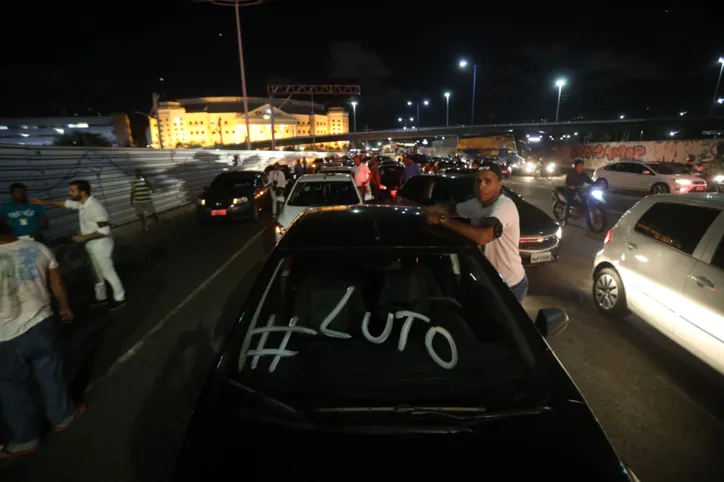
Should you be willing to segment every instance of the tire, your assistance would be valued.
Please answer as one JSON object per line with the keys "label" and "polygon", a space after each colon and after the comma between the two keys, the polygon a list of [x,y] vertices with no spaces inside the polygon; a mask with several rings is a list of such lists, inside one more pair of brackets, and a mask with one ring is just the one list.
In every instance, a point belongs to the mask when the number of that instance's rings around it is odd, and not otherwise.
{"label": "tire", "polygon": [[594,276],[592,292],[594,304],[599,311],[608,317],[617,318],[626,316],[629,312],[627,305],[625,289],[621,279],[617,272],[611,268],[604,268],[596,273]]}
{"label": "tire", "polygon": [[[595,233],[599,233],[605,230],[607,223],[607,218],[606,213],[599,205],[593,209],[587,218],[587,223],[591,231]],[[599,222],[594,225],[592,221],[594,218]]]}
{"label": "tire", "polygon": [[663,183],[657,183],[652,186],[651,191],[652,194],[663,194],[671,192],[669,186]]}
{"label": "tire", "polygon": [[556,199],[553,204],[552,210],[553,212],[554,219],[559,222],[563,220],[565,209],[565,203],[561,201],[558,199]]}
{"label": "tire", "polygon": [[599,178],[596,182],[600,187],[601,189],[606,190],[608,189],[609,185],[608,181],[604,178]]}

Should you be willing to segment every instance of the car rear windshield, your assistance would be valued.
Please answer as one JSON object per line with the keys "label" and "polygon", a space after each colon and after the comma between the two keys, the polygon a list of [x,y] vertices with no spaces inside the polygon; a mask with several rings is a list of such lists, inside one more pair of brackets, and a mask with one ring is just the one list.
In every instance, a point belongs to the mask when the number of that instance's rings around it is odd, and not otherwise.
{"label": "car rear windshield", "polygon": [[298,182],[290,198],[288,204],[292,206],[305,206],[309,207],[320,206],[358,204],[360,201],[355,187],[351,180],[348,182],[342,182],[338,181],[328,182]]}
{"label": "car rear windshield", "polygon": [[493,399],[508,407],[517,398],[523,399],[541,379],[540,372],[534,376],[538,363],[530,342],[533,325],[520,308],[479,252],[472,248],[432,253],[415,249],[383,249],[367,250],[352,249],[301,255],[291,254],[281,259],[251,320],[239,353],[238,376],[240,381],[290,404],[412,404],[453,402],[491,405]]}
{"label": "car rear windshield", "polygon": [[210,186],[210,189],[233,189],[245,187],[253,187],[256,174],[240,173],[226,173],[219,176],[213,180]]}

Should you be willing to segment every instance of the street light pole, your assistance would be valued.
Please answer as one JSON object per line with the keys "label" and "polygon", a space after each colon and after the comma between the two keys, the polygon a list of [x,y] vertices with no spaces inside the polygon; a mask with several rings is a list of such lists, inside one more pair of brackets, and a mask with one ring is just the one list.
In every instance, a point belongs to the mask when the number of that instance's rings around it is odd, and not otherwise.
{"label": "street light pole", "polygon": [[717,103],[717,98],[721,80],[724,69],[724,57],[719,57],[718,61],[721,65],[719,74],[715,89],[714,94],[713,100],[710,107],[710,117],[713,117],[715,104]]}
{"label": "street light pole", "polygon": [[449,92],[445,92],[444,95],[446,99],[446,127],[449,127],[449,101],[451,93]]}
{"label": "street light pole", "polygon": [[556,111],[555,122],[558,122],[559,118],[560,103],[561,99],[562,88],[566,83],[565,79],[560,79],[555,82],[555,84],[558,88],[558,93],[557,106]]}
{"label": "street light pole", "polygon": [[353,101],[349,103],[352,105],[353,109],[353,132],[357,132],[356,125],[356,105],[359,104],[355,101]]}
{"label": "street light pole", "polygon": [[[471,128],[474,124],[474,116],[475,104],[477,71],[478,65],[474,63],[473,68],[473,80],[472,91],[471,114]],[[463,59],[459,61],[459,67],[464,68],[468,65],[468,61]]]}
{"label": "street light pole", "polygon": [[238,46],[240,63],[241,77],[244,111],[246,130],[246,146],[247,150],[251,150],[251,138],[249,118],[248,100],[245,76],[245,66],[243,52],[243,48],[241,32],[240,17],[239,8],[240,10],[240,1],[236,0],[235,5],[235,10],[237,33]]}

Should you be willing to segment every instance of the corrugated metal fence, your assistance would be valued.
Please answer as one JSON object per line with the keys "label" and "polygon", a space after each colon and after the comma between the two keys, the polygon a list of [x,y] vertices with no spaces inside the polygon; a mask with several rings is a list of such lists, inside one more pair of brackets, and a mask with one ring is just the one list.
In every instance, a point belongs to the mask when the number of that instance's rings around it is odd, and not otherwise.
{"label": "corrugated metal fence", "polygon": [[[312,152],[237,151],[222,150],[183,149],[81,148],[0,146],[0,204],[10,200],[8,186],[15,181],[28,185],[29,197],[58,200],[66,199],[69,181],[83,179],[90,182],[93,196],[99,198],[107,210],[113,224],[123,224],[137,218],[130,204],[130,188],[135,169],[140,168],[154,187],[153,200],[158,213],[195,201],[204,186],[225,170],[232,169],[234,156],[238,154],[241,162],[239,168],[245,170],[261,170],[271,163],[277,161],[286,165],[303,156],[310,160],[331,154]],[[67,236],[77,232],[77,212],[58,208],[48,208],[51,225],[49,237]]]}

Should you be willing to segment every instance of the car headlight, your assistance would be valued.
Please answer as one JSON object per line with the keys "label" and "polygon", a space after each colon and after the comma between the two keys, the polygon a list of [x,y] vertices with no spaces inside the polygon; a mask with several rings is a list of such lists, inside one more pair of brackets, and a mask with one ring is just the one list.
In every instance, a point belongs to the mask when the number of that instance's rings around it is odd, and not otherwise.
{"label": "car headlight", "polygon": [[527,172],[532,172],[535,167],[534,163],[527,163],[527,164],[525,168]]}
{"label": "car headlight", "polygon": [[551,163],[549,164],[548,164],[546,168],[547,172],[553,172],[555,168],[555,164]]}
{"label": "car headlight", "polygon": [[714,177],[714,181],[717,183],[723,183],[724,181],[724,175],[718,175]]}
{"label": "car headlight", "polygon": [[560,225],[555,234],[556,236],[559,240],[562,239],[562,233],[563,235],[562,226],[561,228]]}
{"label": "car headlight", "polygon": [[602,190],[598,189],[593,189],[591,192],[591,196],[596,199],[602,201],[603,199],[603,194]]}
{"label": "car headlight", "polygon": [[233,198],[232,200],[232,204],[235,205],[242,203],[244,203],[248,201],[248,198],[246,197],[243,197],[239,198]]}
{"label": "car headlight", "polygon": [[686,179],[677,179],[674,181],[678,184],[683,185],[691,185],[692,183],[690,180]]}
{"label": "car headlight", "polygon": [[206,200],[202,198],[201,199],[197,199],[199,200],[197,201],[200,206],[205,206],[206,202]]}
{"label": "car headlight", "polygon": [[281,235],[284,234],[285,229],[284,228],[281,224],[277,224],[275,227],[275,232],[277,235]]}

